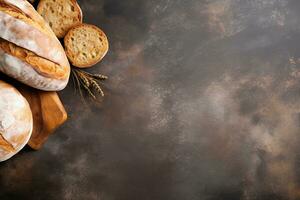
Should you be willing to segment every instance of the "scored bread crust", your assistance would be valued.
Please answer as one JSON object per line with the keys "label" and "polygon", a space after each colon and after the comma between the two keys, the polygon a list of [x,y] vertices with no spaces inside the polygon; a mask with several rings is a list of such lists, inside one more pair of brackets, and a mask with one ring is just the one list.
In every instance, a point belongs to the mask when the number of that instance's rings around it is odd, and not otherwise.
{"label": "scored bread crust", "polygon": [[39,56],[28,50],[21,47],[19,47],[14,44],[0,38],[0,48],[6,53],[16,57],[21,60],[31,65],[33,69],[34,69],[40,74],[46,77],[58,79],[63,79],[61,80],[68,78],[67,74],[55,63]]}
{"label": "scored bread crust", "polygon": [[[73,65],[80,68],[85,68],[90,67],[96,64],[103,59],[103,58],[107,53],[109,49],[109,45],[108,40],[106,35],[101,29],[94,25],[88,24],[83,23],[73,27],[67,34],[64,39],[65,50],[68,58]],[[83,63],[76,62],[75,57],[79,55],[74,55],[73,51],[72,53],[72,48],[70,44],[72,43],[72,36],[74,33],[83,28],[90,28],[97,32],[100,36],[102,44],[103,42],[103,47],[100,48],[102,52],[102,55],[98,58],[91,60],[87,63],[83,64]]]}
{"label": "scored bread crust", "polygon": [[[82,23],[83,18],[83,14],[81,9],[79,5],[76,0],[56,0],[54,5],[57,7],[46,7],[53,2],[51,1],[53,0],[40,0],[40,1],[37,7],[37,11],[44,19],[47,23],[52,23],[52,24],[51,28],[58,38],[63,38],[71,28],[77,25]],[[71,13],[66,11],[66,4],[70,6],[72,6],[71,12],[72,12],[76,13],[76,17],[75,15],[71,15]],[[56,18],[54,21],[49,19],[51,18]],[[65,19],[61,21],[60,22],[61,18]],[[68,20],[68,19],[72,21],[68,21]]]}
{"label": "scored bread crust", "polygon": [[[70,66],[62,46],[52,31],[30,4],[24,0],[0,0],[0,3],[5,3],[9,6],[13,6],[23,10],[19,14],[13,8],[12,11],[8,12],[9,9],[0,10],[0,37],[9,42],[16,45],[17,49],[22,49],[35,55],[30,59],[34,60],[35,64],[29,66],[30,62],[25,64],[30,67],[33,68],[35,72],[39,74],[40,78],[45,78],[44,82],[45,86],[49,84],[45,82],[50,78],[54,80],[63,81],[64,83],[57,86],[58,90],[63,90],[69,80],[70,72]],[[30,78],[22,78],[22,82],[33,87],[43,90],[53,90],[52,87],[40,87],[44,84],[34,85],[36,81],[29,82]],[[18,81],[20,79],[19,74],[13,74],[16,72],[12,71],[8,74],[13,77],[18,77]],[[3,62],[1,69],[8,72],[9,68],[3,66]],[[20,51],[16,51],[13,53],[6,51],[7,54],[15,55],[14,53],[20,53]],[[44,62],[48,60],[50,62]],[[37,81],[41,83],[41,80]]]}
{"label": "scored bread crust", "polygon": [[44,20],[36,11],[32,5],[30,4],[25,0],[0,0],[0,2],[2,2],[15,7],[19,9],[25,14],[31,18],[36,22],[42,27],[48,31],[50,31],[51,33],[52,30]]}
{"label": "scored bread crust", "polygon": [[25,98],[12,86],[0,80],[0,162],[4,161],[10,158],[21,150],[28,142],[30,138],[32,132],[33,126],[33,119],[31,110],[29,105]]}
{"label": "scored bread crust", "polygon": [[4,12],[0,11],[0,37],[21,47],[29,50],[35,53],[40,56],[50,60],[66,68],[66,72],[68,69],[68,62],[62,47],[58,40],[56,38],[50,37],[36,28],[32,25],[15,18]]}
{"label": "scored bread crust", "polygon": [[7,53],[0,48],[0,71],[1,71],[11,77],[25,84],[35,88],[38,89],[46,91],[57,91],[61,90],[66,87],[68,81],[43,76],[35,70],[33,69],[31,65],[20,59]]}

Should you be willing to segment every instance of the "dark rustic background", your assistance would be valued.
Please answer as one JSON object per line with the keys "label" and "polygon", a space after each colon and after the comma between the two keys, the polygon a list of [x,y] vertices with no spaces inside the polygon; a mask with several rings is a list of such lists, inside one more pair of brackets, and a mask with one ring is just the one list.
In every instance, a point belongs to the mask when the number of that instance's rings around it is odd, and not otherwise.
{"label": "dark rustic background", "polygon": [[110,79],[102,85],[107,95],[102,103],[84,105],[78,95],[74,95],[72,84],[60,94],[69,114],[69,121],[53,135],[43,149],[37,152],[26,149],[9,161],[0,164],[0,200],[24,199],[59,200],[206,200],[277,200],[300,199],[300,4],[300,0],[79,0],[84,13],[84,22],[96,24],[106,32],[110,41],[110,50],[105,59],[91,70],[108,75]]}

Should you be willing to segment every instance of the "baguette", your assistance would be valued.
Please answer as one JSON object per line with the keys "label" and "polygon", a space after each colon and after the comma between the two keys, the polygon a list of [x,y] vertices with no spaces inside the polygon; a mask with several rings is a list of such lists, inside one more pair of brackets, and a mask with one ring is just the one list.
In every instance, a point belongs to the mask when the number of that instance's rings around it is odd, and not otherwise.
{"label": "baguette", "polygon": [[81,9],[76,0],[41,0],[38,5],[37,10],[38,12],[45,20],[50,26],[58,38],[63,38],[71,28],[78,24],[82,23],[82,13]]}
{"label": "baguette", "polygon": [[41,90],[52,91],[62,90],[68,83],[70,72],[70,66],[64,51],[59,41],[49,26],[44,21],[34,9],[31,4],[24,0],[0,0],[0,71],[28,85]]}
{"label": "baguette", "polygon": [[29,105],[25,98],[12,86],[0,80],[0,162],[4,161],[10,158],[20,151],[28,142],[30,138],[32,132],[33,126],[33,122],[32,113]]}
{"label": "baguette", "polygon": [[97,27],[93,25],[85,24],[81,24],[72,28],[67,34],[64,39],[65,50],[68,58],[73,65],[80,68],[86,68],[94,65],[98,62],[105,56],[109,49],[109,45],[107,37],[103,31]]}

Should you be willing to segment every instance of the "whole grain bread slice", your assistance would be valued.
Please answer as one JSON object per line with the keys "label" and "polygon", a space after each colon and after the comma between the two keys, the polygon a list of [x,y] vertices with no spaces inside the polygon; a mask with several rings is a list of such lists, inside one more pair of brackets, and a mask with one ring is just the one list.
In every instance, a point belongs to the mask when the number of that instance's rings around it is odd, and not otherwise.
{"label": "whole grain bread slice", "polygon": [[77,67],[82,68],[86,68],[91,66],[95,64],[101,60],[105,56],[109,49],[109,45],[107,37],[103,31],[99,28],[93,25],[87,24],[81,24],[72,28],[67,34],[64,39],[65,49],[67,56],[72,64]]}
{"label": "whole grain bread slice", "polygon": [[82,13],[81,9],[76,0],[41,0],[38,5],[37,9],[38,13],[42,16],[52,29],[57,37],[59,38],[63,38],[69,30],[71,28],[76,25],[81,23],[82,21]]}

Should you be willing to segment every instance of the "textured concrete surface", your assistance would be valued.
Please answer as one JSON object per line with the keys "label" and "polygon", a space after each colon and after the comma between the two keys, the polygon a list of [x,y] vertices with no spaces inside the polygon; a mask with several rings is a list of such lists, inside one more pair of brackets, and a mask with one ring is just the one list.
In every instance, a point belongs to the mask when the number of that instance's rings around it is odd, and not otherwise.
{"label": "textured concrete surface", "polygon": [[103,86],[107,95],[102,103],[84,106],[79,97],[73,93],[72,84],[61,94],[70,118],[68,122],[52,136],[44,148],[37,152],[26,150],[7,162],[0,164],[0,199],[33,199],[54,200],[58,199],[83,200],[225,200],[275,200],[300,199],[300,44],[300,1],[295,0],[102,0],[79,0],[85,15],[84,20],[102,27],[109,37],[111,47],[106,59],[90,70],[107,74],[110,78]]}

